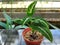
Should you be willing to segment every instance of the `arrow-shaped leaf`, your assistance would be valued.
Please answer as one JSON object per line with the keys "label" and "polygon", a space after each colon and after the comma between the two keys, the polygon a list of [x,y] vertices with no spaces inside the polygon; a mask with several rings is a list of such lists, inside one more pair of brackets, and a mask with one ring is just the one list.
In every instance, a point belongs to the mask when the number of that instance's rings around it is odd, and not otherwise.
{"label": "arrow-shaped leaf", "polygon": [[28,7],[27,12],[28,17],[29,16],[32,16],[35,11],[35,8],[37,1],[32,2]]}

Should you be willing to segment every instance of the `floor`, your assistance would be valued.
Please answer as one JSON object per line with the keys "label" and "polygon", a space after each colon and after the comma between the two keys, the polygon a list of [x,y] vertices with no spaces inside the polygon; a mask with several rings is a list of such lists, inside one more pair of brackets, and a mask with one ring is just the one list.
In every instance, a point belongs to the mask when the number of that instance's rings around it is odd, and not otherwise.
{"label": "floor", "polygon": [[[19,36],[17,35],[10,35],[12,36],[7,39],[6,37],[6,39],[4,38],[2,39],[6,41],[2,41],[2,44],[0,44],[1,45],[26,45],[21,34],[22,34],[23,29],[21,29],[17,32],[19,32]],[[42,43],[40,44],[43,45],[60,45],[60,30],[56,29],[51,29],[51,31],[53,35],[54,39],[52,43],[50,43],[45,37]]]}

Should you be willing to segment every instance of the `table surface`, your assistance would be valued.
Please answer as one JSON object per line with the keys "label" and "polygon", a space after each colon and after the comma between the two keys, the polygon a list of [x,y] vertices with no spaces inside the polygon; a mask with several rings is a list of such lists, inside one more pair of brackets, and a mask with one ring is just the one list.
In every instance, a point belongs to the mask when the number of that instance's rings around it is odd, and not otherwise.
{"label": "table surface", "polygon": [[[24,40],[22,34],[23,29],[19,29],[21,30],[18,30],[19,35],[11,35],[11,38],[10,36],[7,40],[5,39],[6,38],[2,39],[7,41],[2,41],[2,45],[26,45]],[[44,38],[42,43],[40,44],[43,45],[60,45],[60,30],[58,29],[51,29],[51,31],[53,35],[53,42],[52,43],[50,42],[45,38]],[[0,43],[0,45],[1,45],[1,44]]]}

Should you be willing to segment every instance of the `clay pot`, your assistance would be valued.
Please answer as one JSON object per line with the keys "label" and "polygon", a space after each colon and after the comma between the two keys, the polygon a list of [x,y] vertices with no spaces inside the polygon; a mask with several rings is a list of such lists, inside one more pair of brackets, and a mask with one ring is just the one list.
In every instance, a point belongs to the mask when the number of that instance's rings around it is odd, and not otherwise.
{"label": "clay pot", "polygon": [[26,28],[26,30],[25,28],[22,34],[23,34],[23,37],[26,43],[26,45],[40,45],[43,39],[43,36],[40,36],[40,40],[36,41],[32,41],[28,40],[24,37],[27,32],[31,31],[31,29],[30,28]]}

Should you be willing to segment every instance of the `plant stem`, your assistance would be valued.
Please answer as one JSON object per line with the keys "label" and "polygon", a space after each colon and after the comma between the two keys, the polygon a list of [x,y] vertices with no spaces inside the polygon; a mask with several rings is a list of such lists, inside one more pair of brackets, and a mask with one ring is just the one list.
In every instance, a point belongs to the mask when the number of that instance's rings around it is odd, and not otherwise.
{"label": "plant stem", "polygon": [[7,21],[6,24],[7,22],[6,29],[8,30],[9,29],[9,25]]}
{"label": "plant stem", "polygon": [[31,28],[30,26],[27,22],[27,24],[28,25],[31,29],[33,35],[35,32],[33,28],[32,30],[32,26]]}

